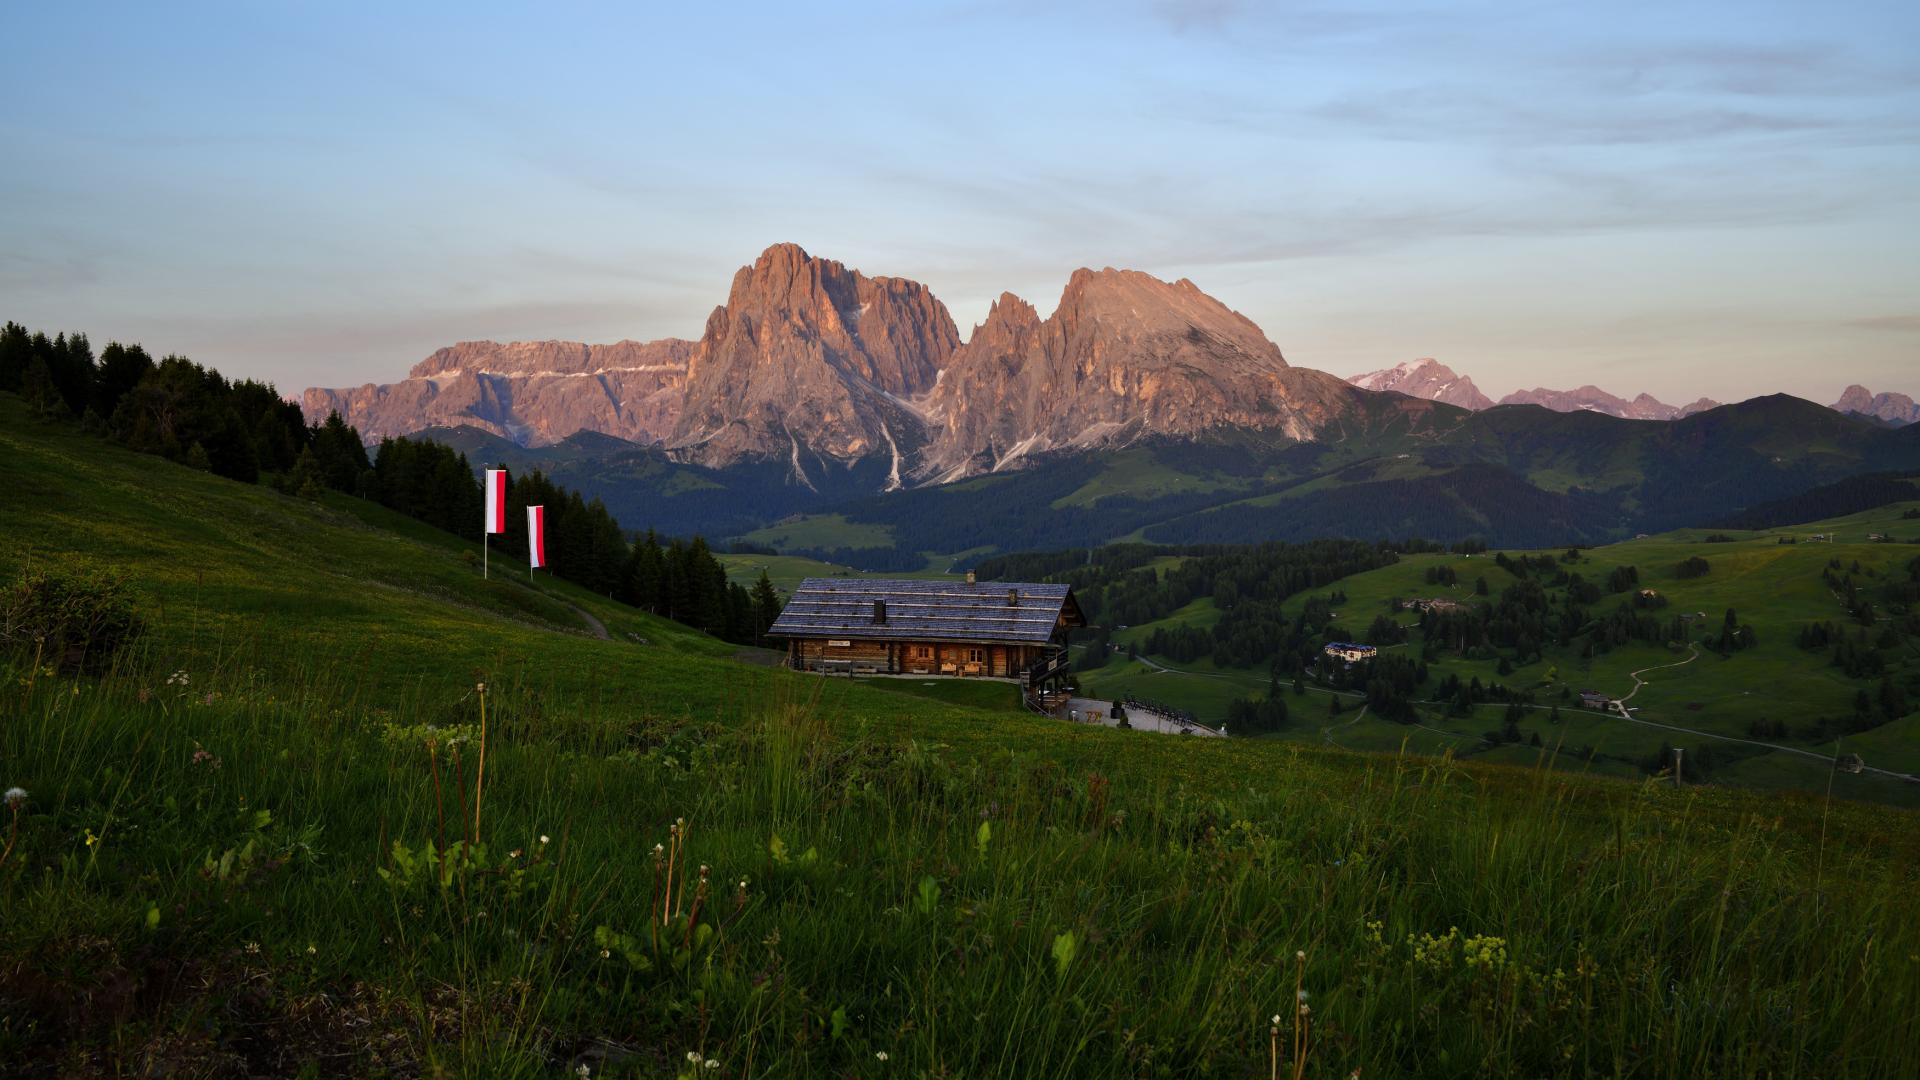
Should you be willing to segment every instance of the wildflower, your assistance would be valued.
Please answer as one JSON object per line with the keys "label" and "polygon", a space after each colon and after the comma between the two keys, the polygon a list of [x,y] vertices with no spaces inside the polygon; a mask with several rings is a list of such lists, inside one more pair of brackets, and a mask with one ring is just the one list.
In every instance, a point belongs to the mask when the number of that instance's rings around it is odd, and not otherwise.
{"label": "wildflower", "polygon": [[584,1080],[591,1076],[591,1071],[588,1065],[581,1063],[575,1070],[576,1074]]}
{"label": "wildflower", "polygon": [[882,1050],[876,1052],[875,1056],[878,1061],[883,1063],[889,1060],[889,1055],[887,1051]]}
{"label": "wildflower", "polygon": [[152,694],[151,688],[141,687],[137,694],[137,700],[143,704],[150,701]]}
{"label": "wildflower", "polygon": [[1276,1026],[1280,1023],[1282,1018],[1280,1014],[1274,1014],[1272,1018],[1271,1023]]}
{"label": "wildflower", "polygon": [[702,1055],[695,1051],[689,1051],[686,1055],[686,1060],[691,1064],[697,1067],[700,1066],[703,1060]]}
{"label": "wildflower", "polygon": [[310,943],[306,950],[307,954],[311,956],[313,955],[317,955],[317,946],[311,943]]}
{"label": "wildflower", "polygon": [[260,945],[256,942],[247,942],[245,945],[245,951],[250,955],[258,955],[260,951]]}
{"label": "wildflower", "polygon": [[28,793],[25,789],[16,786],[8,788],[4,795],[5,804],[11,809],[15,809],[29,798]]}
{"label": "wildflower", "polygon": [[543,833],[539,838],[539,842],[544,845],[549,843],[549,836]]}
{"label": "wildflower", "polygon": [[599,954],[602,959],[606,959],[610,958],[610,950],[603,948]]}
{"label": "wildflower", "polygon": [[216,694],[210,690],[203,698],[203,705],[207,706],[211,706],[216,699]]}
{"label": "wildflower", "polygon": [[1296,961],[1304,961],[1306,958],[1305,954],[1303,950],[1296,950]]}
{"label": "wildflower", "polygon": [[1308,1000],[1309,992],[1304,989],[1298,989],[1296,992],[1297,1000],[1304,1003]]}
{"label": "wildflower", "polygon": [[721,1064],[718,1059],[707,1059],[704,1064],[705,1068],[710,1071],[719,1069]]}

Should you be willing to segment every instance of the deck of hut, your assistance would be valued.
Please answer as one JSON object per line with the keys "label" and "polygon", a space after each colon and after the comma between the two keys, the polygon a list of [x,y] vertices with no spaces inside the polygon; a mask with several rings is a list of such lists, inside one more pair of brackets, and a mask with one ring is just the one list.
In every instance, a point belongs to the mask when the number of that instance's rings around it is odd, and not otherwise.
{"label": "deck of hut", "polygon": [[797,670],[856,675],[902,675],[1019,680],[1031,700],[1056,693],[1068,670],[1068,635],[1086,622],[1069,587],[1057,584],[952,581],[913,579],[808,578],[796,588],[768,635],[786,641],[789,665]]}

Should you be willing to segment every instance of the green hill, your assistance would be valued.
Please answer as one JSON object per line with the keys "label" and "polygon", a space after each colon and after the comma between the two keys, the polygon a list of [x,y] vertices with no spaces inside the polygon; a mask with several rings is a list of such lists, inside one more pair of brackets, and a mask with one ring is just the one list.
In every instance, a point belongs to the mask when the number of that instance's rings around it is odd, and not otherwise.
{"label": "green hill", "polygon": [[[1428,679],[1414,689],[1415,716],[1395,720],[1372,714],[1329,716],[1327,694],[1358,703],[1366,687],[1306,679],[1304,695],[1287,694],[1292,718],[1285,739],[1377,750],[1400,746],[1494,760],[1533,760],[1544,747],[1560,766],[1631,777],[1671,764],[1662,746],[1680,746],[1699,756],[1696,777],[1722,783],[1835,791],[1846,796],[1920,805],[1920,785],[1904,778],[1920,772],[1920,647],[1907,604],[1887,600],[1888,589],[1910,589],[1920,545],[1869,540],[1873,535],[1920,542],[1920,501],[1908,501],[1789,529],[1754,531],[1689,529],[1580,551],[1569,561],[1564,550],[1470,554],[1418,554],[1293,595],[1281,610],[1292,620],[1316,604],[1332,618],[1325,636],[1374,640],[1374,621],[1384,616],[1405,630],[1406,641],[1380,640],[1387,654],[1421,659]],[[1552,584],[1557,573],[1603,584],[1620,568],[1634,568],[1636,583],[1621,593],[1600,592],[1585,605],[1589,628],[1649,588],[1658,598],[1643,612],[1665,626],[1684,618],[1680,640],[1632,640],[1595,652],[1590,633],[1540,641],[1537,653],[1510,644],[1463,650],[1431,638],[1418,613],[1395,610],[1394,600],[1435,598],[1490,606],[1521,577],[1499,563],[1530,558],[1554,569],[1535,572],[1550,610],[1564,604],[1570,583]],[[1169,615],[1112,633],[1114,646],[1133,648],[1137,661],[1119,651],[1081,676],[1092,691],[1160,699],[1217,724],[1236,699],[1265,696],[1272,677],[1268,667],[1233,667],[1154,651],[1155,634],[1185,626],[1212,627],[1221,614],[1213,596],[1202,596]],[[1498,738],[1509,704],[1495,698],[1462,711],[1434,697],[1449,679],[1510,688],[1528,699],[1507,739]],[[1807,643],[1805,632],[1827,626],[1873,658],[1866,670],[1842,667],[1835,642]],[[1576,695],[1587,688],[1631,701],[1632,720],[1577,708]],[[1720,649],[1728,611],[1754,634],[1749,647]],[[1834,775],[1831,762],[1840,754],[1860,754],[1868,769]],[[1837,588],[1850,581],[1872,608],[1855,612]],[[1705,558],[1709,569],[1699,577],[1681,577],[1678,567],[1689,558]],[[1878,698],[1888,683],[1904,704],[1890,714]]]}
{"label": "green hill", "polygon": [[0,879],[0,1061],[10,1075],[241,1075],[1019,1076],[1258,1075],[1289,1068],[1296,1023],[1305,1024],[1305,1075],[1905,1075],[1920,1034],[1920,835],[1906,812],[1787,793],[1766,797],[1252,740],[1190,740],[1065,726],[1004,708],[919,696],[921,685],[815,679],[736,660],[734,648],[498,561],[485,581],[461,541],[343,494],[308,502],[117,448],[0,397],[4,581],[87,562],[124,571],[146,631],[101,676],[65,673],[57,657],[13,650],[0,678],[0,784],[26,789],[7,809]]}

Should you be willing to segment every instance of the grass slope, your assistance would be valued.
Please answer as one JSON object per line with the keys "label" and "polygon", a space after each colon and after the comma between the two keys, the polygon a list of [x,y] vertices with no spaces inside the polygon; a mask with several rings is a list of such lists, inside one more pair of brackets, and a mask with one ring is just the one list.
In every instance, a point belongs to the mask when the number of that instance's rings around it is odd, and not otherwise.
{"label": "grass slope", "polygon": [[[73,678],[14,662],[0,676],[0,783],[26,788],[0,870],[0,1061],[10,1075],[692,1075],[689,1053],[720,1062],[698,1076],[1016,1076],[1267,1075],[1270,1015],[1288,1013],[1278,1067],[1289,1067],[1296,985],[1311,993],[1306,1075],[1904,1075],[1920,1033],[1920,853],[1911,815],[1820,800],[1616,784],[1529,769],[1066,727],[898,680],[819,680],[733,662],[730,648],[553,582],[527,589],[517,568],[482,581],[458,542],[341,496],[313,505],[114,449],[0,400],[0,449],[9,465],[0,571],[84,554],[127,566],[137,580],[151,631],[107,678]],[[588,635],[583,610],[607,625],[609,641]]]}

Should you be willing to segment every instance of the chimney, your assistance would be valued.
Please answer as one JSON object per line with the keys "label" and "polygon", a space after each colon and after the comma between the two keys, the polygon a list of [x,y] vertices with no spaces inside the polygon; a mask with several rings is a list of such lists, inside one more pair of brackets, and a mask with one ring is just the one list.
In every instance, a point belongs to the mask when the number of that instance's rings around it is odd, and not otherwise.
{"label": "chimney", "polygon": [[887,622],[886,603],[883,599],[876,599],[873,603],[873,607],[872,622],[876,625],[885,625]]}
{"label": "chimney", "polygon": [[1010,607],[1017,607],[1019,603],[1019,594],[1017,589],[1009,589],[1007,596],[1007,605]]}
{"label": "chimney", "polygon": [[976,576],[975,571],[969,570],[966,574],[966,583],[972,585],[976,583]]}

